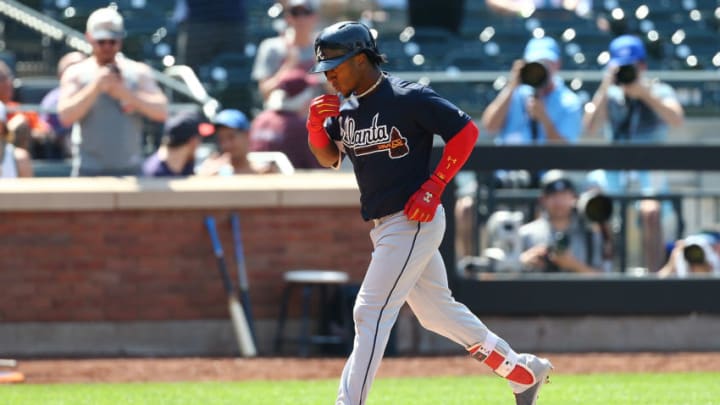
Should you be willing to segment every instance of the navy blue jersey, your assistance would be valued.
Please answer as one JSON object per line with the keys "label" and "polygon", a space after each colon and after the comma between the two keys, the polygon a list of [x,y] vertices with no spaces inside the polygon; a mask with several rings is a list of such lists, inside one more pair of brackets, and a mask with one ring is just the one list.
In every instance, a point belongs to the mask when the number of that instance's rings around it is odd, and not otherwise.
{"label": "navy blue jersey", "polygon": [[431,172],[430,161],[434,134],[441,135],[446,142],[461,130],[471,119],[468,115],[427,87],[388,75],[375,91],[359,99],[353,98],[342,103],[339,117],[334,117],[326,122],[326,130],[333,140],[342,142],[344,152],[352,162],[361,194],[361,209],[363,218],[367,220],[380,217],[403,210],[408,199],[428,179]]}

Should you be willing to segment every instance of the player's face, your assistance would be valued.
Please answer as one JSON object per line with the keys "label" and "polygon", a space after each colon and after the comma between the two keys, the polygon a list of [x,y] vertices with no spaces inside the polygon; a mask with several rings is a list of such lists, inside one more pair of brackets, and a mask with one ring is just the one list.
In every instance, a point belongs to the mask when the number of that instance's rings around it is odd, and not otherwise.
{"label": "player's face", "polygon": [[[360,68],[357,61],[361,58],[361,55],[357,55],[342,63],[333,69],[326,71],[325,75],[329,84],[338,92],[342,94],[346,97],[350,96],[351,93],[356,90],[361,80],[364,73]],[[327,56],[333,57],[332,53]]]}

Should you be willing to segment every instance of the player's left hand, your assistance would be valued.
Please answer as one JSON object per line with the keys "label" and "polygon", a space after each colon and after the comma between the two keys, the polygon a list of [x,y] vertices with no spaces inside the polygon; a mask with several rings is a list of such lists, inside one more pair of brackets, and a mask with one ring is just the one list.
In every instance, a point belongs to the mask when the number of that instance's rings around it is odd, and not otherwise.
{"label": "player's left hand", "polygon": [[405,206],[404,211],[409,220],[421,222],[427,222],[432,221],[440,201],[441,196],[445,188],[446,184],[435,175],[431,175],[431,177],[410,197]]}

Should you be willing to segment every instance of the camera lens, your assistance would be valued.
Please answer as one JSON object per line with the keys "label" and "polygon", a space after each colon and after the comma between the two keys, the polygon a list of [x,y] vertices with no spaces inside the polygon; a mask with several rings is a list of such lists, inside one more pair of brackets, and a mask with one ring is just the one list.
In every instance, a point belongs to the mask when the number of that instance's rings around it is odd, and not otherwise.
{"label": "camera lens", "polygon": [[695,244],[691,244],[684,247],[683,251],[683,255],[686,261],[691,264],[702,264],[706,262],[705,254],[703,248],[699,245]]}
{"label": "camera lens", "polygon": [[635,65],[624,65],[620,66],[616,74],[616,82],[620,84],[629,84],[634,82],[637,78],[637,71]]}
{"label": "camera lens", "polygon": [[613,209],[613,203],[612,199],[597,190],[589,190],[582,194],[578,200],[577,207],[579,212],[592,222],[603,223],[607,221],[611,218]]}
{"label": "camera lens", "polygon": [[553,242],[552,249],[554,252],[561,253],[568,249],[570,242],[568,233],[558,231],[553,234]]}
{"label": "camera lens", "polygon": [[520,76],[521,82],[535,88],[540,88],[544,86],[547,81],[548,77],[548,72],[546,67],[542,63],[538,62],[528,62],[521,68],[520,72]]}

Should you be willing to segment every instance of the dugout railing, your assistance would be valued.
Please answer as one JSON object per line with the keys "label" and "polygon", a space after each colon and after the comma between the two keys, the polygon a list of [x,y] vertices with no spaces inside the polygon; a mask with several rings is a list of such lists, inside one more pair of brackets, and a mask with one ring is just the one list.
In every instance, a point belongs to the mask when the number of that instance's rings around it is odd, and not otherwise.
{"label": "dugout railing", "polygon": [[[569,274],[502,275],[492,274],[481,279],[464,277],[458,268],[455,244],[456,225],[454,215],[447,214],[447,228],[441,249],[448,273],[448,279],[455,296],[475,313],[502,315],[578,315],[601,314],[610,315],[720,313],[720,279],[711,276],[661,279],[652,275],[634,276],[625,274],[625,267],[611,274],[592,276]],[[588,171],[600,168],[612,170],[711,171],[720,171],[720,145],[546,145],[542,146],[477,146],[463,169],[475,172],[478,179],[485,179],[487,194],[477,196],[489,207],[494,206],[497,192],[491,185],[491,174],[498,169],[538,171],[553,169]],[[454,182],[443,195],[443,206],[455,207],[457,186]],[[671,193],[666,196],[674,201],[695,196],[714,197],[712,192],[700,193]],[[434,156],[438,160],[442,149],[436,148]]]}

